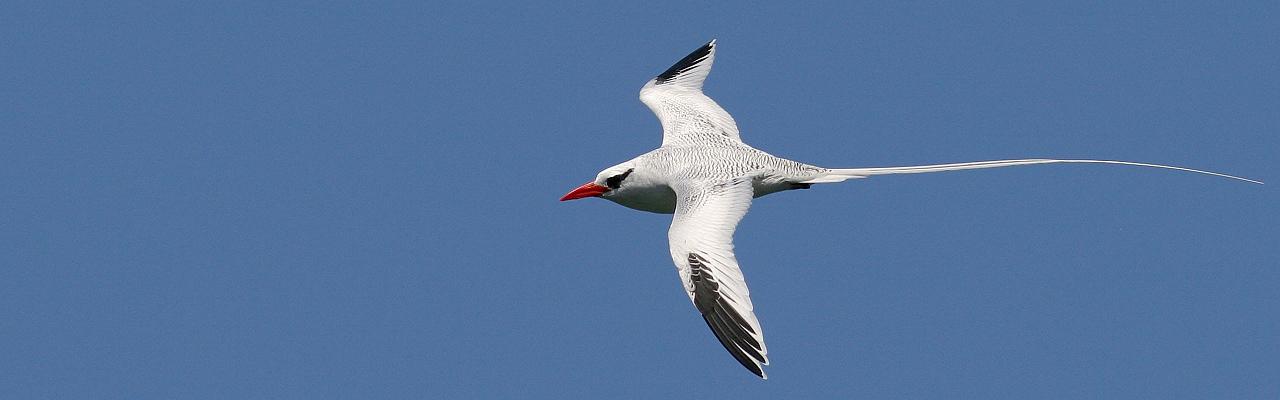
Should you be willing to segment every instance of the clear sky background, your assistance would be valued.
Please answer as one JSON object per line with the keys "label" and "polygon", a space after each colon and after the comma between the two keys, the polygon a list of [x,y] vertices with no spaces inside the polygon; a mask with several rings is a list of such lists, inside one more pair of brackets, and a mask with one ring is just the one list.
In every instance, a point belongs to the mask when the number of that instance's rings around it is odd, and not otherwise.
{"label": "clear sky background", "polygon": [[[943,4],[754,5],[650,2],[289,4],[7,3],[0,15],[0,398],[26,398],[1195,398],[1274,399],[1280,396],[1280,161],[1280,5],[1273,1],[1184,4],[1114,2]],[[666,248],[669,216],[636,212],[596,198],[563,204],[556,199],[606,167],[659,145],[660,125],[636,97],[643,83],[712,37],[721,45],[706,91],[735,116],[745,141],[773,154],[828,167],[887,166],[1030,157],[1122,159],[1203,168],[1268,181],[1266,186],[1173,171],[1113,166],[1064,165],[874,178],[759,198],[737,233],[738,252],[771,350],[770,381],[761,381],[739,366],[718,344],[682,291]]]}

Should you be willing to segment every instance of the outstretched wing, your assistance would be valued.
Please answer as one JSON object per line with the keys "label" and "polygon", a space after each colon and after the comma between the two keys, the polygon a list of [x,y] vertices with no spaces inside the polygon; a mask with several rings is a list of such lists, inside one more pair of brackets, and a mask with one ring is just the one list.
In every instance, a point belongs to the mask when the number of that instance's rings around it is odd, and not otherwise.
{"label": "outstretched wing", "polygon": [[741,142],[737,125],[727,112],[702,92],[702,86],[710,71],[715,57],[715,39],[695,50],[647,83],[640,92],[640,100],[658,116],[663,128],[663,145],[687,141],[727,140]]}
{"label": "outstretched wing", "polygon": [[759,322],[754,314],[749,292],[733,251],[732,237],[738,223],[748,210],[752,199],[752,186],[749,177],[706,186],[680,185],[674,187],[677,197],[677,205],[669,236],[671,254],[685,288],[693,303],[720,342],[740,364],[762,378],[767,378],[761,366],[768,364],[767,352]]}

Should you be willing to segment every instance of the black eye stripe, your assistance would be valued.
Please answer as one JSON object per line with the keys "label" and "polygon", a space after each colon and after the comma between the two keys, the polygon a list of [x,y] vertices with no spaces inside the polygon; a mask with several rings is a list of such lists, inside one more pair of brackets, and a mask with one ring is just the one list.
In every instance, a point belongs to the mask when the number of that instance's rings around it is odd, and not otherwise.
{"label": "black eye stripe", "polygon": [[634,169],[628,169],[627,171],[621,174],[610,177],[606,179],[606,186],[612,189],[618,189],[625,178],[632,173]]}

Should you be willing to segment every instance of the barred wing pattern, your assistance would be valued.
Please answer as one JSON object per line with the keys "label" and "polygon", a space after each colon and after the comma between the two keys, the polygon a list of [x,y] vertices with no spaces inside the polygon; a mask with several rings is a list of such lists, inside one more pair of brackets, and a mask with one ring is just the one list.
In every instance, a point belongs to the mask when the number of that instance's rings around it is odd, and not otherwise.
{"label": "barred wing pattern", "polygon": [[702,87],[711,69],[715,55],[715,39],[694,51],[648,82],[642,89],[639,96],[642,102],[651,109],[659,119],[663,128],[663,145],[685,142],[695,142],[711,140],[724,140],[741,143],[737,126],[732,117],[714,101],[702,93]]}

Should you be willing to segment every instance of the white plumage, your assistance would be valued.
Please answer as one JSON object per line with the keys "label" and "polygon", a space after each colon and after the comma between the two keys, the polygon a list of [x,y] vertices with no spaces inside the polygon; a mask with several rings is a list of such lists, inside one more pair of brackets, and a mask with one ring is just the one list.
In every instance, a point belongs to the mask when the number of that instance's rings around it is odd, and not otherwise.
{"label": "white plumage", "polygon": [[753,310],[750,293],[733,251],[732,237],[739,221],[746,213],[753,198],[785,190],[809,188],[811,184],[836,182],[879,175],[935,172],[1052,163],[1097,163],[1152,167],[1199,173],[1257,183],[1261,182],[1219,173],[1165,165],[1105,160],[1019,159],[916,166],[839,169],[822,168],[776,157],[742,143],[736,123],[726,111],[701,91],[714,61],[716,45],[714,40],[700,47],[643,86],[639,97],[660,119],[663,130],[662,147],[604,170],[592,181],[568,193],[561,201],[587,197],[601,197],[631,208],[658,213],[675,213],[668,235],[671,255],[687,294],[723,346],[745,367],[764,379],[763,366],[769,363],[761,326]]}

